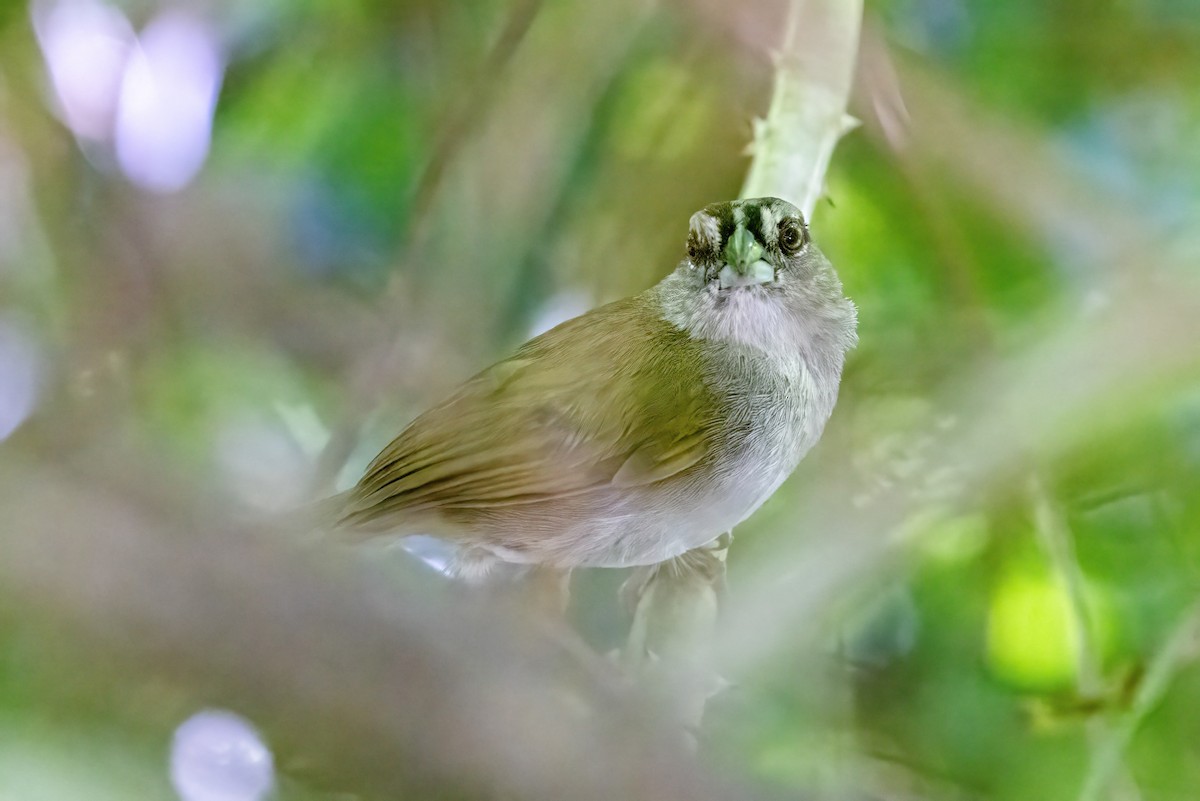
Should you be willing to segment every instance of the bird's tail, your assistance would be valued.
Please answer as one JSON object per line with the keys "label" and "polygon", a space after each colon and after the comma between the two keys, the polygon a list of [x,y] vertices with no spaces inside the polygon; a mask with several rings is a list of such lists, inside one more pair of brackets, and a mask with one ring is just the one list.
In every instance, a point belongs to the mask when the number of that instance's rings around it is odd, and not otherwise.
{"label": "bird's tail", "polygon": [[290,534],[303,538],[314,538],[318,539],[339,538],[350,492],[346,491],[299,507],[284,513],[277,520],[278,527]]}

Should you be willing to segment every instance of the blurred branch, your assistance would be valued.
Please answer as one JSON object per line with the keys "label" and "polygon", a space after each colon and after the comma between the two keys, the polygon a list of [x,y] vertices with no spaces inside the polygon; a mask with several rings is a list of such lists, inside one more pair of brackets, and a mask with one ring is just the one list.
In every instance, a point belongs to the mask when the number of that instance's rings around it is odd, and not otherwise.
{"label": "blurred branch", "polygon": [[[446,172],[474,128],[486,118],[491,109],[500,79],[520,46],[542,7],[542,0],[519,0],[509,12],[501,31],[465,96],[451,108],[436,137],[433,150],[413,189],[406,239],[407,254],[398,258],[401,264],[411,262],[423,238],[436,195]],[[363,418],[377,405],[379,388],[377,382],[369,382],[369,391],[354,393],[346,415],[332,430],[329,440],[318,457],[313,482],[314,494],[325,494],[333,489],[338,474],[355,448]],[[398,274],[393,276],[385,295],[393,304],[398,303],[399,286]],[[394,326],[384,325],[383,332],[393,339],[399,335]],[[394,308],[384,319],[393,320],[399,316]]]}
{"label": "blurred branch", "polygon": [[438,135],[433,152],[419,178],[414,192],[409,230],[411,239],[420,239],[422,227],[431,208],[435,195],[447,168],[472,129],[485,118],[495,95],[498,81],[542,8],[542,0],[518,0],[509,12],[505,24],[468,93],[452,110]]}
{"label": "blurred branch", "polygon": [[160,481],[120,463],[105,464],[101,478],[73,475],[25,458],[0,464],[0,506],[6,514],[0,539],[0,612],[59,644],[63,666],[86,663],[88,668],[46,688],[68,699],[87,686],[94,698],[115,698],[165,679],[191,708],[210,703],[229,704],[262,725],[284,766],[303,763],[326,784],[358,794],[442,798],[494,798],[497,791],[532,799],[687,799],[752,798],[755,793],[709,775],[683,753],[677,732],[667,732],[631,698],[605,689],[567,653],[502,604],[473,602],[431,575],[405,574],[402,580],[350,551],[315,546],[311,551],[223,516],[220,505],[160,485]]}
{"label": "blurred branch", "polygon": [[1076,665],[1077,689],[1082,697],[1093,697],[1102,691],[1102,677],[1100,659],[1093,634],[1094,629],[1088,608],[1084,576],[1077,561],[1072,536],[1062,515],[1039,477],[1035,475],[1029,479],[1029,494],[1035,517],[1035,527],[1054,571],[1062,582],[1070,605],[1071,643]]}
{"label": "blurred branch", "polygon": [[[1045,137],[971,101],[946,78],[891,53],[878,26],[870,23],[864,36],[863,111],[869,134],[894,154],[903,172],[924,182],[938,168],[1014,227],[1056,251],[1082,255],[1085,287],[1099,286],[1116,295],[1129,283],[1138,287],[1133,298],[1121,296],[1121,302],[1141,309],[1117,326],[1135,326],[1138,314],[1149,324],[1171,329],[1151,319],[1174,303],[1161,286],[1146,287],[1170,260],[1158,234],[1117,194],[1100,191],[1066,163]],[[1103,693],[1103,673],[1087,603],[1087,589],[1065,519],[1035,469],[1028,485],[1039,536],[1068,597],[1079,696],[1096,697]],[[1132,724],[1097,718],[1087,724],[1092,766],[1081,799],[1096,801],[1114,782],[1121,797],[1138,798],[1141,794],[1123,762]],[[1031,423],[1055,441],[1051,446],[1040,442],[1042,452],[1056,453],[1070,447],[1070,437],[1053,430],[1054,420],[1069,420],[1071,414],[1050,404]],[[1160,333],[1138,344],[1120,343],[1125,358],[1137,360],[1171,347],[1173,337]],[[1142,381],[1157,381],[1142,374],[1148,364],[1111,364],[1113,384],[1118,384],[1123,370],[1130,371],[1124,391]],[[1098,352],[1089,358],[1081,351],[1079,365],[1101,357]],[[1010,457],[1014,465],[1026,460],[1016,449]],[[918,177],[910,165],[914,158],[923,165]],[[1194,287],[1188,287],[1186,305],[1195,302]],[[1181,333],[1181,342],[1194,342],[1195,333]],[[1167,374],[1181,365],[1157,365]],[[1055,358],[1065,371],[1071,369],[1066,359]],[[1038,393],[1031,383],[1025,391]],[[1047,341],[1045,352],[1055,348]]]}
{"label": "blurred branch", "polygon": [[1079,801],[1100,801],[1121,770],[1125,752],[1144,719],[1159,705],[1178,673],[1200,657],[1200,605],[1195,605],[1186,612],[1148,667],[1147,672],[1128,710],[1109,730],[1105,731],[1093,749],[1088,773],[1083,787],[1078,797]]}
{"label": "blurred branch", "polygon": [[[1099,698],[1104,690],[1101,656],[1095,641],[1093,620],[1089,610],[1086,581],[1077,559],[1072,533],[1060,509],[1036,471],[1029,481],[1028,491],[1035,518],[1035,527],[1054,572],[1065,589],[1069,606],[1070,645],[1075,659],[1076,690],[1081,699]],[[1112,727],[1106,719],[1097,717],[1087,721],[1087,735],[1093,761],[1105,750],[1104,744],[1112,735]],[[1124,798],[1141,798],[1136,784],[1127,770],[1120,768],[1120,782]]]}
{"label": "blurred branch", "polygon": [[[835,145],[848,128],[845,112],[856,58],[862,9],[860,0],[791,0],[782,52],[778,55],[774,91],[767,118],[756,123],[753,159],[741,197],[773,195],[794,201],[809,218],[823,188],[825,173]],[[731,537],[727,535],[652,570],[638,594],[633,626],[624,650],[624,663],[639,666],[658,658],[668,658],[674,663],[670,668],[691,677],[676,694],[685,723],[697,725],[716,680],[699,674],[709,669],[702,664],[717,620],[717,583],[723,580],[725,562]]]}
{"label": "blurred branch", "polygon": [[[412,305],[409,291],[435,263],[441,280],[456,287],[454,301],[467,311],[473,298],[494,307],[494,298],[487,289],[491,265],[505,258],[504,243],[531,242],[541,232],[568,175],[567,168],[586,139],[589,120],[647,20],[653,2],[642,0],[578,6],[578,18],[569,29],[535,25],[541,1],[523,0],[512,10],[487,62],[488,67],[457,111],[452,112],[416,188],[414,215],[386,291],[376,333],[359,347],[361,356],[349,365],[347,403],[319,460],[314,492],[326,494],[358,443],[361,426],[412,365],[411,333],[437,331],[441,318]],[[544,64],[559,64],[569,52],[572,67],[544,74]],[[484,326],[475,326],[474,335],[489,345],[485,355],[494,356]],[[470,234],[463,233],[465,219],[473,220]]]}

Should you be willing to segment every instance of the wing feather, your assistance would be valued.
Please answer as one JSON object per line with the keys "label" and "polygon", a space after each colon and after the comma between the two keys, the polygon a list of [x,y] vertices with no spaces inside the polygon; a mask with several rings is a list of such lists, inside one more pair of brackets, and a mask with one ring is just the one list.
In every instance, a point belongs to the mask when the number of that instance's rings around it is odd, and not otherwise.
{"label": "wing feather", "polygon": [[699,464],[711,451],[719,401],[706,386],[700,349],[687,335],[657,317],[644,297],[613,303],[568,322],[524,345],[513,358],[494,365],[468,381],[454,395],[417,418],[375,459],[350,497],[345,520],[356,525],[411,511],[482,510],[522,504],[550,502],[614,488],[626,488],[664,480]]}

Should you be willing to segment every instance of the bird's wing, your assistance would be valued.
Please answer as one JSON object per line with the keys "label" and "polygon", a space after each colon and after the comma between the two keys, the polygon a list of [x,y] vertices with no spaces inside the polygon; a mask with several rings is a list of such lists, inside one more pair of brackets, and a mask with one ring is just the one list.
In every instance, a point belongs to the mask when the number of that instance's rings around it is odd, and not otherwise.
{"label": "bird's wing", "polygon": [[421,415],[374,460],[353,492],[346,519],[358,524],[407,510],[485,509],[559,499],[610,487],[628,487],[660,481],[694,466],[710,453],[720,402],[706,386],[699,344],[653,314],[642,297],[608,305],[566,323],[523,346],[515,356],[480,373],[441,404]]}

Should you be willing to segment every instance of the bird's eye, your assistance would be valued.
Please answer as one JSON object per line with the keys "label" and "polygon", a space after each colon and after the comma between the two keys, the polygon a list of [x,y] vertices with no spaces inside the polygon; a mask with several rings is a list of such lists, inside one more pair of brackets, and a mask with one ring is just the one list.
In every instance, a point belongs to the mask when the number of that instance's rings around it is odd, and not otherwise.
{"label": "bird's eye", "polygon": [[688,234],[687,249],[688,256],[693,262],[699,260],[701,254],[702,246],[699,236],[694,230]]}
{"label": "bird's eye", "polygon": [[780,247],[785,253],[790,255],[799,251],[803,244],[805,238],[803,230],[796,220],[788,220],[781,224],[779,232],[779,241]]}

